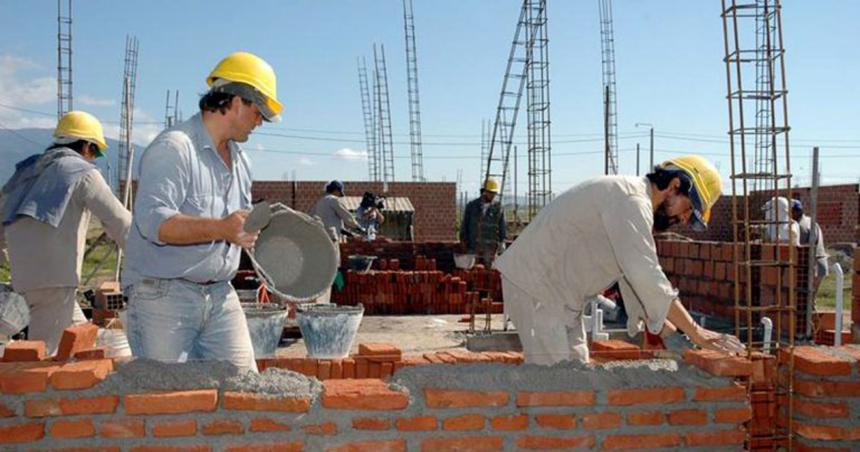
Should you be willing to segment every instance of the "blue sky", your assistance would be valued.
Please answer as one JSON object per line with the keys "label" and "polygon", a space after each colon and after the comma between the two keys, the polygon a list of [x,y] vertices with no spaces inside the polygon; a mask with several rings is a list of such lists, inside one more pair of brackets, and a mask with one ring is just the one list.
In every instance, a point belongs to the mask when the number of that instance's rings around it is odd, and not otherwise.
{"label": "blue sky", "polygon": [[[119,116],[125,35],[134,34],[140,41],[134,141],[144,144],[162,127],[165,91],[178,89],[185,118],[196,112],[196,99],[205,89],[204,78],[220,58],[235,50],[252,51],[269,61],[277,72],[279,96],[286,106],[281,124],[263,126],[245,147],[252,155],[256,179],[367,179],[367,165],[360,157],[365,146],[355,58],[365,56],[371,64],[373,42],[386,45],[398,181],[410,179],[405,60],[401,0],[297,0],[229,2],[223,1],[144,1],[74,0],[74,107],[90,111],[106,122],[109,135],[115,135]],[[614,0],[621,173],[635,173],[635,144],[648,148],[647,130],[633,127],[637,121],[655,124],[657,161],[683,152],[702,152],[717,161],[724,176],[728,176],[727,113],[719,0]],[[462,169],[464,189],[474,191],[478,185],[481,121],[493,115],[521,2],[512,0],[414,0],[426,177],[453,182]],[[849,0],[785,1],[783,18],[793,163],[797,183],[808,184],[812,145],[822,146],[822,171],[825,184],[860,181],[859,91],[855,86],[860,77],[860,2]],[[556,193],[586,178],[602,173],[602,102],[598,0],[550,0],[548,5],[553,134],[553,188]],[[56,108],[56,3],[52,0],[0,0],[0,128],[53,127]],[[525,168],[525,153],[520,151],[521,171]],[[520,140],[525,142],[524,127],[519,127]]]}

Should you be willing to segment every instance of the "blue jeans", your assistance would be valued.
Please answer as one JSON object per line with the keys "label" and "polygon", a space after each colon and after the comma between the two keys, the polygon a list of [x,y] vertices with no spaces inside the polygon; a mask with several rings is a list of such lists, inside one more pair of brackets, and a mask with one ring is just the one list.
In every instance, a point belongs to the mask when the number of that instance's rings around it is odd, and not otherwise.
{"label": "blue jeans", "polygon": [[244,313],[235,290],[228,282],[203,285],[183,280],[147,278],[129,288],[128,323],[127,327],[129,343],[134,356],[164,361],[183,362],[189,360],[214,360],[230,362],[241,369],[257,371],[254,353]]}

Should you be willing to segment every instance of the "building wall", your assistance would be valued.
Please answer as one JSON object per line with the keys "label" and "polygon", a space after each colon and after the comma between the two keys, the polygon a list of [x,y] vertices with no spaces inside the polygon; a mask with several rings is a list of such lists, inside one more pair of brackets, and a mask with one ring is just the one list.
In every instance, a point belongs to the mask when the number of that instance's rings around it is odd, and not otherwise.
{"label": "building wall", "polygon": [[[415,208],[414,223],[415,241],[435,241],[454,240],[456,236],[456,184],[444,182],[394,182],[388,184],[388,191],[383,192],[383,182],[371,182],[347,181],[344,186],[348,194],[360,196],[366,191],[389,197],[408,197]],[[253,198],[281,202],[290,207],[299,211],[308,212],[319,198],[324,195],[324,187],[328,181],[254,181],[252,188]]]}
{"label": "building wall", "polygon": [[[860,184],[847,184],[820,187],[818,195],[817,216],[826,244],[835,243],[860,243]],[[732,200],[730,193],[721,197],[713,208],[708,232],[702,233],[697,233],[687,228],[679,228],[678,232],[697,240],[726,241],[732,241]],[[756,219],[762,218],[760,208],[769,197],[753,194],[750,201],[751,218]],[[801,199],[808,213],[810,207],[810,187],[792,189],[792,198]],[[739,209],[743,209],[744,204],[742,200],[738,203]]]}

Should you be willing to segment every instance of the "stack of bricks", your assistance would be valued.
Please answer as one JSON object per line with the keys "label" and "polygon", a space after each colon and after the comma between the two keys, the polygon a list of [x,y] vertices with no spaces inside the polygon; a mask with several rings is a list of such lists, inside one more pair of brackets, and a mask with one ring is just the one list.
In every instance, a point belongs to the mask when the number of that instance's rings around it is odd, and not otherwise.
{"label": "stack of bricks", "polygon": [[[674,286],[680,290],[681,299],[689,309],[734,323],[734,290],[737,283],[743,300],[747,284],[744,270],[735,278],[733,260],[733,244],[726,242],[710,242],[659,240],[657,245],[661,266]],[[753,267],[751,278],[753,298],[759,302],[756,306],[774,305],[778,291],[784,303],[788,304],[788,288],[789,280],[788,269],[784,269],[781,275],[777,267]],[[805,316],[808,294],[806,290],[808,247],[799,247],[796,254],[795,277],[795,299],[798,313],[796,317],[796,334],[805,334],[806,324]],[[752,260],[775,261],[777,248],[773,245],[751,245]],[[779,250],[787,259],[788,246],[780,246]],[[753,313],[753,323],[758,324],[758,313]],[[785,316],[782,323],[787,325],[789,319]],[[740,256],[744,250],[737,245]]]}
{"label": "stack of bricks", "polygon": [[[860,450],[860,366],[860,346],[853,345],[838,347],[821,347],[803,346],[795,348],[794,365],[793,430],[795,432],[798,449],[807,450]],[[781,369],[786,372],[789,366],[788,356],[784,354],[780,356]]]}
{"label": "stack of bricks", "polygon": [[[155,451],[160,450],[290,451],[311,450],[341,451],[470,450],[562,449],[695,448],[705,450],[742,448],[746,436],[742,425],[751,417],[744,390],[729,378],[702,375],[683,363],[676,371],[655,371],[646,363],[631,366],[582,368],[578,366],[560,367],[468,365],[410,367],[395,374],[391,385],[379,379],[331,379],[279,390],[267,383],[270,373],[261,374],[261,392],[229,386],[222,381],[202,387],[150,389],[111,384],[111,375],[100,375],[75,389],[53,385],[59,370],[35,372],[31,378],[40,379],[42,386],[11,387],[6,384],[12,375],[23,371],[0,366],[0,448]],[[187,363],[164,369],[166,380],[178,379]]]}
{"label": "stack of bricks", "polygon": [[395,372],[405,367],[434,364],[445,364],[454,365],[459,364],[480,363],[521,364],[523,360],[522,352],[472,352],[461,349],[456,349],[407,355],[394,345],[385,343],[359,343],[358,353],[342,359],[323,359],[307,357],[302,358],[290,357],[261,358],[256,361],[260,371],[271,368],[285,369],[322,380],[336,379],[371,378],[389,379]]}
{"label": "stack of bricks", "polygon": [[418,271],[389,270],[385,271],[358,272],[347,271],[345,275],[345,288],[341,291],[332,291],[332,302],[344,305],[356,305],[360,303],[364,306],[366,315],[444,314],[461,314],[470,312],[470,304],[478,302],[479,296],[478,292],[468,290],[468,283],[459,278],[437,271]]}
{"label": "stack of bricks", "polygon": [[95,294],[95,302],[93,307],[92,316],[93,323],[100,326],[105,326],[113,320],[119,317],[119,311],[123,309],[125,305],[122,292],[118,281],[109,281],[101,284]]}

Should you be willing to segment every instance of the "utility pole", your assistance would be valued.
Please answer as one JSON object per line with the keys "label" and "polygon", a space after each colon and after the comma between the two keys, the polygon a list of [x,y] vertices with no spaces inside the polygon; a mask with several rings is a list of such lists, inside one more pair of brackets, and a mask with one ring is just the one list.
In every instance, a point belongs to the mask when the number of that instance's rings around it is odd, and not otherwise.
{"label": "utility pole", "polygon": [[650,155],[649,164],[649,171],[653,170],[654,164],[654,128],[653,124],[649,123],[643,123],[637,122],[634,127],[646,126],[650,128],[649,135],[650,146],[649,151]]}

